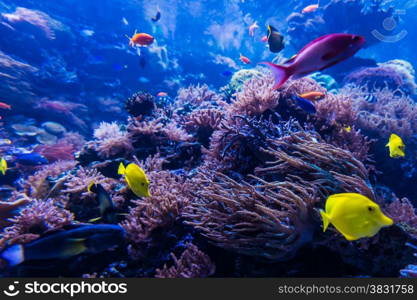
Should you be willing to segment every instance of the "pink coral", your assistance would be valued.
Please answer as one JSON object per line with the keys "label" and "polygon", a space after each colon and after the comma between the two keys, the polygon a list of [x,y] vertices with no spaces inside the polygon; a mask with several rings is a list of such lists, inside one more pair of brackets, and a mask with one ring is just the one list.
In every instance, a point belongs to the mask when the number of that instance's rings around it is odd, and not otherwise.
{"label": "pink coral", "polygon": [[102,122],[99,127],[94,130],[94,142],[96,150],[102,158],[108,158],[115,155],[129,155],[133,151],[133,147],[130,140],[127,132],[121,129],[119,125],[115,122],[111,123]]}
{"label": "pink coral", "polygon": [[247,115],[252,116],[259,115],[268,110],[272,110],[279,104],[279,92],[272,89],[274,85],[274,77],[265,75],[261,77],[255,77],[247,81],[244,86],[242,91],[241,91],[236,94],[236,99],[231,104],[226,107],[229,114],[234,115]]}
{"label": "pink coral", "polygon": [[395,200],[390,204],[388,206],[386,210],[388,215],[393,218],[395,223],[403,227],[409,234],[415,238],[417,238],[417,213],[412,203],[406,198],[399,199],[395,197]]}
{"label": "pink coral", "polygon": [[206,254],[201,251],[193,244],[190,243],[186,245],[186,248],[178,259],[172,252],[171,254],[174,264],[173,266],[169,267],[166,265],[161,269],[157,269],[155,277],[160,278],[202,278],[207,277],[215,273],[215,265]]}
{"label": "pink coral", "polygon": [[[28,206],[22,209],[18,216],[11,219],[12,225],[4,230],[3,240],[13,244],[14,243],[28,242],[39,237],[40,235],[52,230],[58,229],[71,223],[74,219],[73,214],[65,209],[58,206],[52,199],[42,200],[33,199]],[[28,240],[28,233],[30,237]]]}
{"label": "pink coral", "polygon": [[161,171],[157,172],[152,172],[148,174],[150,181],[150,195],[152,196],[132,201],[135,205],[130,211],[126,219],[122,224],[126,231],[128,239],[137,244],[145,242],[150,236],[153,230],[159,227],[163,227],[171,225],[180,217],[184,208],[187,204],[189,200],[187,196],[188,194],[189,184],[185,183],[183,179],[166,171]]}

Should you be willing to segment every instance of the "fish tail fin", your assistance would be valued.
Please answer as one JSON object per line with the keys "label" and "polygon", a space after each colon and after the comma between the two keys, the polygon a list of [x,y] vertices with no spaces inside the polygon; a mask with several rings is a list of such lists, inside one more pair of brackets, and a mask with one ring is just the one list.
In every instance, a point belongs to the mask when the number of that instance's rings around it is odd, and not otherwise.
{"label": "fish tail fin", "polygon": [[324,233],[327,229],[330,222],[329,216],[322,210],[320,210],[320,213],[322,217],[323,223],[323,231]]}
{"label": "fish tail fin", "polygon": [[4,250],[0,255],[1,259],[3,259],[7,262],[9,266],[15,266],[23,262],[25,258],[24,255],[24,249],[22,245],[17,244],[9,247]]}
{"label": "fish tail fin", "polygon": [[264,64],[270,67],[275,79],[275,84],[273,88],[273,89],[277,89],[279,88],[290,78],[292,74],[290,68],[286,66],[281,66],[273,63],[267,62],[263,62],[260,64]]}
{"label": "fish tail fin", "polygon": [[118,169],[118,174],[120,175],[124,175],[126,172],[125,168],[122,162],[121,162]]}
{"label": "fish tail fin", "polygon": [[95,182],[93,181],[88,185],[87,190],[89,192],[94,192],[95,193],[93,190],[93,188],[95,184]]}

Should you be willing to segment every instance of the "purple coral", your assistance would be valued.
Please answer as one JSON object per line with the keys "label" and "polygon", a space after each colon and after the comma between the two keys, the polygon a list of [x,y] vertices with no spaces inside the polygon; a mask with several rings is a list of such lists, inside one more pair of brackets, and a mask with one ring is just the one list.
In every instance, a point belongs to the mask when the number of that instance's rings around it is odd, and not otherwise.
{"label": "purple coral", "polygon": [[12,225],[4,229],[3,241],[6,241],[11,244],[15,243],[28,242],[37,238],[41,235],[49,231],[58,229],[70,224],[74,219],[73,214],[67,210],[59,206],[53,199],[41,200],[33,199],[27,207],[23,208],[17,216],[11,219]]}
{"label": "purple coral", "polygon": [[110,123],[102,122],[94,131],[95,144],[95,148],[99,155],[104,158],[108,158],[117,155],[129,155],[133,151],[133,147],[129,138],[127,131],[122,130],[118,124],[114,122]]}
{"label": "purple coral", "polygon": [[198,247],[190,243],[186,245],[186,247],[184,251],[178,259],[172,252],[171,254],[174,264],[170,268],[166,265],[161,269],[157,269],[155,277],[160,278],[202,278],[207,277],[215,273],[215,265],[206,254],[199,250]]}

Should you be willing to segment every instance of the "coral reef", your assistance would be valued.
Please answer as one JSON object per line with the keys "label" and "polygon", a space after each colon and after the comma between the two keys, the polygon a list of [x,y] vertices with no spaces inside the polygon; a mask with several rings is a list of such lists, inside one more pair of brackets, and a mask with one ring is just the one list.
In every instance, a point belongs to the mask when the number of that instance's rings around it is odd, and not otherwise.
{"label": "coral reef", "polygon": [[401,60],[393,60],[382,63],[379,63],[377,67],[364,68],[351,73],[345,77],[345,83],[352,83],[358,86],[367,86],[370,91],[387,87],[391,90],[400,90],[406,94],[411,95],[415,95],[417,91],[417,86],[415,80],[415,71],[409,62]]}
{"label": "coral reef", "polygon": [[131,96],[126,102],[125,107],[128,113],[133,116],[136,117],[141,116],[139,115],[146,116],[151,115],[156,108],[156,105],[154,97],[148,93],[147,93],[140,91]]}
{"label": "coral reef", "polygon": [[185,250],[178,259],[175,254],[171,254],[174,264],[174,265],[168,268],[166,264],[162,269],[157,269],[155,277],[160,278],[202,278],[207,277],[211,275],[215,272],[215,266],[212,262],[208,256],[198,249],[195,245],[191,244],[187,244]]}
{"label": "coral reef", "polygon": [[6,242],[9,244],[30,242],[46,232],[58,229],[70,224],[74,219],[73,214],[67,210],[61,207],[52,199],[41,200],[31,199],[29,205],[21,210],[21,212],[11,220],[12,225],[6,228],[5,228],[2,240],[2,245]]}
{"label": "coral reef", "polygon": [[129,138],[127,131],[122,130],[118,124],[114,122],[110,123],[102,122],[99,127],[94,130],[94,146],[100,157],[104,158],[108,158],[117,155],[128,155],[133,151],[133,147]]}

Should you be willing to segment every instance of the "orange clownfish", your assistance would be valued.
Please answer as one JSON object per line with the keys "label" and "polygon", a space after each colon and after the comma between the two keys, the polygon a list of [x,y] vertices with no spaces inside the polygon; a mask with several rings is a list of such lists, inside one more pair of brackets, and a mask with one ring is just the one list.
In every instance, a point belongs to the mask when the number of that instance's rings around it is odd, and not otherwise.
{"label": "orange clownfish", "polygon": [[244,57],[241,53],[240,56],[240,58],[239,58],[242,63],[247,64],[251,64],[251,63],[250,59],[245,56]]}
{"label": "orange clownfish", "polygon": [[136,46],[141,47],[145,47],[151,45],[154,41],[155,40],[154,37],[146,33],[138,33],[135,31],[134,35],[131,37],[126,36],[129,40],[129,46],[133,46],[132,47]]}
{"label": "orange clownfish", "polygon": [[310,13],[312,13],[316,11],[319,7],[319,2],[316,4],[314,4],[306,6],[302,11],[303,14]]}
{"label": "orange clownfish", "polygon": [[3,109],[11,109],[11,105],[8,104],[3,102],[0,102],[0,108]]}
{"label": "orange clownfish", "polygon": [[298,95],[303,98],[311,101],[315,101],[322,100],[326,95],[325,93],[316,91],[311,91],[313,92],[302,93],[304,94]]}

